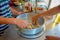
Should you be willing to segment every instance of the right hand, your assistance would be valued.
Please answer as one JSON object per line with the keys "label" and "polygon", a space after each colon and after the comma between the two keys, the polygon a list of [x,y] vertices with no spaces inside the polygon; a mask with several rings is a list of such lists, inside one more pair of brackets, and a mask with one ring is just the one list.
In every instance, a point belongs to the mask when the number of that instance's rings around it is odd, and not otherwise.
{"label": "right hand", "polygon": [[15,19],[14,21],[14,25],[15,23],[18,27],[22,28],[26,28],[29,24],[27,21],[18,19]]}

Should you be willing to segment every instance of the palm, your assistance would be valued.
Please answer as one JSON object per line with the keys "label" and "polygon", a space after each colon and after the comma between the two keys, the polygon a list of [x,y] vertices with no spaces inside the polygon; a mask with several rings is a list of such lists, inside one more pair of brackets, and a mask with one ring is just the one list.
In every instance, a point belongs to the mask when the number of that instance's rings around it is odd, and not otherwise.
{"label": "palm", "polygon": [[16,20],[16,22],[15,22],[18,27],[23,28],[24,28],[28,26],[28,22],[27,22],[23,20]]}

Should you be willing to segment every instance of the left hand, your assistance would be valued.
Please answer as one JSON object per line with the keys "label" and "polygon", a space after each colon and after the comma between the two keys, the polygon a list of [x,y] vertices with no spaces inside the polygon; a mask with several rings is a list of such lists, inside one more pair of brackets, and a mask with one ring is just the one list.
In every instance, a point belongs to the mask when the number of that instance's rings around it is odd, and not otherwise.
{"label": "left hand", "polygon": [[59,37],[51,36],[46,36],[46,39],[44,40],[60,40],[60,38]]}

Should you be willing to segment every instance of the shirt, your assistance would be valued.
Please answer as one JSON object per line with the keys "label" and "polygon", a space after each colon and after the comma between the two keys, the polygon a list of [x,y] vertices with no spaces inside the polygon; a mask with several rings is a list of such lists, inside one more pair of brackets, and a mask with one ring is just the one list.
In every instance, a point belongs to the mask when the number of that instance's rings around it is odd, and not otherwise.
{"label": "shirt", "polygon": [[[12,16],[10,15],[12,15],[10,10],[9,5],[10,0],[0,0],[0,16],[6,17],[7,18]],[[9,26],[7,24],[3,24],[1,25],[0,26],[0,31],[6,30],[5,29]]]}

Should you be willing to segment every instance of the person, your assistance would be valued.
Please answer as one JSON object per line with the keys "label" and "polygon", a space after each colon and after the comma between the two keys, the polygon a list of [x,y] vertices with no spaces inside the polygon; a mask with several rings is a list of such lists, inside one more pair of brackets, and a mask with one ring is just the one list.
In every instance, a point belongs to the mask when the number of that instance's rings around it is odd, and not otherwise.
{"label": "person", "polygon": [[21,19],[11,18],[12,13],[18,14],[22,14],[24,12],[19,12],[17,11],[13,8],[9,6],[9,4],[10,0],[0,0],[0,35],[10,26],[7,24],[15,24],[19,27],[23,28],[27,27],[28,23],[29,22],[25,22],[27,21]]}
{"label": "person", "polygon": [[[60,14],[58,14],[56,15],[56,19],[55,19],[54,26],[53,26],[54,27],[53,30],[52,29],[47,34],[49,34],[47,35],[45,40],[60,40],[60,35],[59,35],[60,34],[60,30],[59,30],[60,28],[59,28],[60,27]],[[54,26],[55,26],[55,27]],[[52,35],[51,35],[52,34]]]}
{"label": "person", "polygon": [[[33,24],[35,24],[37,20],[38,17],[50,16],[54,15],[60,12],[60,5],[57,6],[49,10],[37,15],[34,17],[32,19]],[[44,40],[60,40],[60,37],[57,37],[52,35],[50,36],[46,36],[46,39]],[[55,19],[57,19],[55,22],[55,23],[59,24],[60,23],[60,18],[60,14],[58,14],[59,16]],[[58,19],[59,21],[57,21]],[[59,25],[59,27],[60,27],[60,26]],[[56,29],[55,30],[56,32]],[[60,31],[60,30],[59,29],[59,31]],[[58,18],[58,17],[59,17],[59,18]],[[58,22],[59,22],[59,23],[58,23]]]}
{"label": "person", "polygon": [[59,37],[51,36],[46,36],[46,39],[44,40],[60,40],[60,38]]}
{"label": "person", "polygon": [[32,17],[32,23],[35,24],[36,24],[36,20],[37,21],[39,17],[51,16],[59,13],[60,11],[60,5],[57,6],[51,9],[41,13]]}

